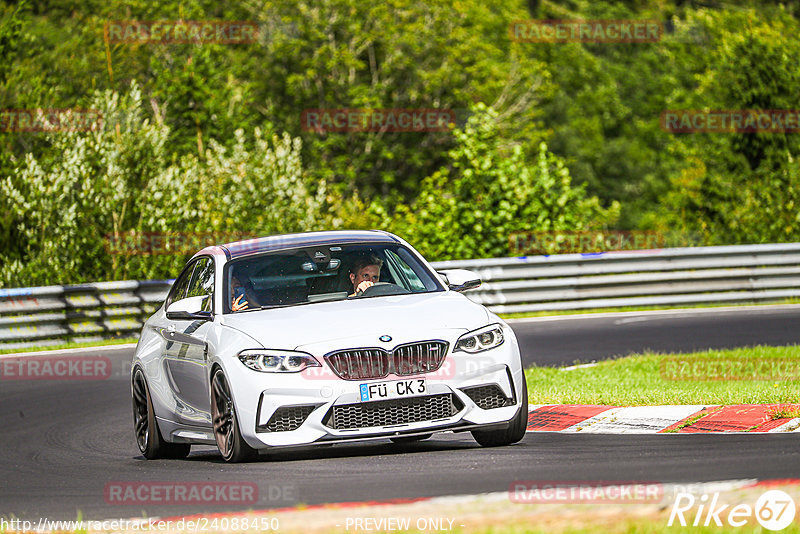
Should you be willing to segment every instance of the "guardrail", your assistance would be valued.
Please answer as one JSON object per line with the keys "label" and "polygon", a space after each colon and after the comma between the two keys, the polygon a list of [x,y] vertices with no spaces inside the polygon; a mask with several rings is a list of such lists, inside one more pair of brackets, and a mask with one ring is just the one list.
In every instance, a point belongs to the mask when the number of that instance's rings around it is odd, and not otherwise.
{"label": "guardrail", "polygon": [[158,308],[163,301],[172,281],[129,281],[109,282],[64,286],[0,289],[0,348],[17,348],[60,344],[66,341],[93,341],[111,337],[137,337],[144,320]]}
{"label": "guardrail", "polygon": [[559,311],[632,306],[656,306],[771,301],[800,297],[800,243],[683,248],[640,251],[625,251],[591,254],[579,254],[439,262],[434,266],[438,269],[457,268],[475,270],[484,282],[481,287],[466,294],[473,300],[485,305],[496,313]]}
{"label": "guardrail", "polygon": [[[457,268],[475,270],[485,283],[479,288],[465,294],[497,313],[579,310],[583,309],[634,306],[655,306],[773,301],[800,297],[800,243],[670,249],[433,262],[435,269]],[[123,281],[88,284],[0,290],[0,348],[50,345],[75,340],[96,340],[117,336],[136,337],[144,321],[163,301],[172,281]]]}

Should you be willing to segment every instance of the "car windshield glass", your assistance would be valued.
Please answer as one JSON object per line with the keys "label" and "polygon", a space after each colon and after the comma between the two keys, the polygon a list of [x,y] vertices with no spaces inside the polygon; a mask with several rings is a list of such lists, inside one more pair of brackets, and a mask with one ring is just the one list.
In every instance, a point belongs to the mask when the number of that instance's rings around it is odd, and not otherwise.
{"label": "car windshield glass", "polygon": [[322,245],[286,250],[235,260],[228,264],[226,272],[226,312],[237,312],[268,308],[301,305],[335,300],[356,299],[445,290],[433,273],[423,265],[411,251],[400,245],[371,245]]}

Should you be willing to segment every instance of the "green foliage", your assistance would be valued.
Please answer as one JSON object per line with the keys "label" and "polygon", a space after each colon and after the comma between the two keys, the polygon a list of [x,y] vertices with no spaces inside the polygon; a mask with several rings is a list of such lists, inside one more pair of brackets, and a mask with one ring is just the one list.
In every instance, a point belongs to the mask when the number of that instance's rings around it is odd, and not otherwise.
{"label": "green foliage", "polygon": [[375,132],[339,133],[300,132],[300,117],[303,110],[321,108],[440,108],[464,111],[474,102],[503,98],[503,109],[514,109],[515,116],[529,113],[533,105],[529,94],[539,86],[544,67],[537,61],[513,54],[507,30],[511,20],[525,16],[522,6],[493,2],[406,1],[368,2],[357,0],[331,0],[319,1],[269,0],[256,15],[259,21],[269,22],[277,15],[292,26],[279,28],[256,52],[252,75],[263,81],[253,90],[256,101],[266,102],[269,119],[304,137],[312,172],[349,194],[357,189],[368,196],[398,193],[408,199],[419,191],[419,177],[427,176],[444,163],[447,150],[453,145],[448,133]]}
{"label": "green foliage", "polygon": [[[14,10],[0,19],[0,57],[5,58],[10,58],[19,48],[21,44],[21,40],[23,23],[21,16],[22,9],[25,7],[25,2],[21,2]],[[10,69],[11,65],[5,61],[0,66],[0,81],[5,81],[7,74]]]}
{"label": "green foliage", "polygon": [[[700,232],[709,244],[785,242],[800,240],[800,170],[797,159],[800,154],[800,139],[795,133],[731,133],[727,134],[700,134],[677,136],[671,150],[685,161],[684,169],[671,178],[672,189],[663,196],[664,210],[663,223],[686,232]],[[796,110],[796,96],[800,90],[800,73],[796,70],[800,59],[800,41],[783,37],[800,31],[797,20],[783,14],[769,20],[760,19],[754,11],[739,13],[706,13],[698,16],[694,23],[705,27],[711,46],[706,54],[704,70],[698,76],[699,83],[696,92],[680,94],[681,108],[724,110]]]}
{"label": "green foliage", "polygon": [[400,205],[384,227],[394,229],[413,243],[425,254],[438,259],[458,259],[507,256],[512,253],[509,238],[513,231],[580,230],[603,227],[618,217],[619,206],[615,202],[610,209],[603,209],[596,197],[589,197],[582,186],[573,186],[568,169],[559,158],[547,150],[545,143],[540,144],[533,165],[527,162],[521,146],[504,147],[496,127],[497,112],[478,104],[464,129],[454,130],[456,145],[448,154],[449,163],[424,180],[419,198],[411,205]]}
{"label": "green foliage", "polygon": [[146,116],[139,87],[135,84],[124,96],[109,91],[97,94],[91,106],[102,111],[106,121],[102,129],[92,132],[65,132],[51,136],[56,157],[38,160],[31,154],[0,185],[3,195],[9,199],[15,239],[20,243],[19,252],[0,265],[0,281],[7,285],[21,285],[76,282],[108,279],[170,277],[194,250],[165,255],[142,255],[147,249],[124,253],[118,245],[125,236],[153,233],[168,235],[176,232],[222,238],[239,233],[267,234],[313,229],[323,216],[324,184],[309,184],[300,157],[302,146],[300,139],[255,129],[252,142],[238,129],[234,145],[229,150],[212,139],[202,157],[190,155],[173,164],[168,161],[169,128],[156,116],[153,122]]}
{"label": "green foliage", "polygon": [[[676,57],[672,56],[685,36],[676,32],[666,36],[658,43],[589,43],[519,44],[520,52],[545,63],[550,76],[550,91],[542,97],[537,118],[549,134],[546,139],[551,150],[563,158],[575,182],[587,185],[590,193],[598,196],[606,206],[617,199],[623,206],[620,221],[621,228],[641,227],[643,215],[657,202],[658,196],[668,188],[668,178],[677,165],[674,160],[664,157],[664,151],[671,141],[670,136],[660,130],[658,118],[669,95],[686,82],[678,78],[688,69],[684,62],[695,52],[687,48]],[[669,19],[674,8],[653,2],[611,2],[577,1],[566,4],[562,2],[542,2],[539,19],[583,19],[615,20],[648,19],[663,21]]]}
{"label": "green foliage", "polygon": [[165,165],[165,143],[168,129],[144,117],[140,90],[134,83],[129,94],[122,97],[110,92],[98,95],[91,107],[101,110],[106,120],[104,128],[88,132],[65,132],[52,135],[53,150],[47,158],[37,158],[29,153],[12,174],[0,183],[1,192],[10,200],[9,205],[19,255],[6,260],[0,268],[0,280],[6,284],[54,283],[59,280],[82,281],[101,279],[114,270],[110,259],[104,252],[105,235],[126,230],[136,223],[142,189]]}
{"label": "green foliage", "polygon": [[[697,234],[708,244],[799,240],[800,137],[795,134],[670,134],[659,127],[661,111],[680,109],[797,109],[800,54],[800,7],[779,0],[609,1],[392,0],[372,3],[355,0],[236,0],[222,4],[210,0],[30,1],[18,3],[0,0],[0,101],[3,109],[101,107],[109,116],[101,132],[52,134],[0,131],[0,284],[56,283],[98,279],[172,276],[186,253],[149,257],[108,254],[106,237],[146,232],[189,232],[256,235],[305,229],[382,227],[406,237],[434,259],[507,255],[510,232],[607,228]],[[303,110],[320,108],[427,108],[456,110],[460,118],[476,115],[450,132],[312,132],[300,127]],[[256,44],[202,44],[106,43],[103,29],[108,20],[255,20],[263,29]],[[664,23],[664,37],[656,43],[522,43],[511,40],[509,23],[533,17],[540,19],[653,19]]]}

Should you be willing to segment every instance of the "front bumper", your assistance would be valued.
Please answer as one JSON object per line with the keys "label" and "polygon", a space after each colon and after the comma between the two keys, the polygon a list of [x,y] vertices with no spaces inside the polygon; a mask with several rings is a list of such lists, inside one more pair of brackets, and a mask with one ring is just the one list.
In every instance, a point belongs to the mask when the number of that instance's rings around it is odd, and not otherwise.
{"label": "front bumper", "polygon": [[226,371],[235,387],[233,392],[242,435],[250,446],[260,449],[355,441],[440,432],[495,428],[504,429],[517,412],[523,400],[519,398],[523,377],[516,340],[510,335],[502,346],[479,354],[449,353],[440,372],[417,376],[427,380],[426,395],[386,401],[360,402],[360,384],[410,379],[409,377],[391,375],[383,379],[348,381],[312,369],[296,374],[270,375],[253,371],[234,361]]}

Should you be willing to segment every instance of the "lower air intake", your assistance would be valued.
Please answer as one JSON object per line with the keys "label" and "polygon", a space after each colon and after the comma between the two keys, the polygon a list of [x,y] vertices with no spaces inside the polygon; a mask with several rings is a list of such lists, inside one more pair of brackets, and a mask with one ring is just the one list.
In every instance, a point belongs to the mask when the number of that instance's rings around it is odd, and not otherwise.
{"label": "lower air intake", "polygon": [[266,424],[258,427],[258,431],[263,432],[282,432],[295,430],[301,426],[316,407],[315,405],[306,405],[302,406],[291,406],[278,408]]}
{"label": "lower air intake", "polygon": [[510,406],[514,404],[513,399],[506,397],[500,387],[495,384],[478,386],[461,389],[478,407],[485,410]]}
{"label": "lower air intake", "polygon": [[330,428],[339,430],[389,426],[449,418],[455,415],[463,408],[463,404],[453,395],[448,393],[428,396],[333,406],[323,419],[323,423]]}

